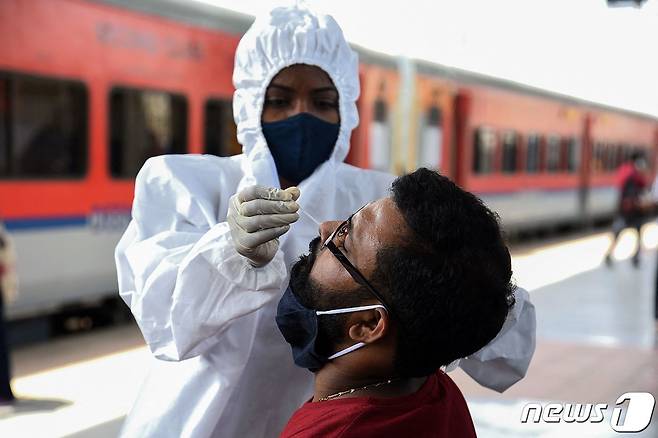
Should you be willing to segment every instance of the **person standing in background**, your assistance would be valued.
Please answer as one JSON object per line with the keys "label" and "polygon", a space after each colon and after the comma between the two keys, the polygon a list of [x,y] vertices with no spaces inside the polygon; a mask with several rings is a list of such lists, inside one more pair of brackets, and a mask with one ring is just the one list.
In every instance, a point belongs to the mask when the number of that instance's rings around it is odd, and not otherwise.
{"label": "person standing in background", "polygon": [[10,301],[15,296],[17,289],[17,283],[14,271],[14,256],[13,249],[8,235],[1,221],[0,224],[0,405],[12,404],[15,400],[10,383],[11,378],[9,352],[7,337],[6,323],[4,317],[4,307],[5,303]]}
{"label": "person standing in background", "polygon": [[619,198],[617,212],[612,226],[613,230],[613,239],[605,257],[606,265],[612,266],[612,254],[616,246],[619,236],[624,229],[631,227],[637,231],[637,240],[636,249],[632,258],[633,267],[638,267],[639,263],[639,256],[641,248],[641,228],[643,216],[643,209],[641,201],[641,196],[646,187],[646,183],[642,174],[642,170],[645,164],[644,158],[642,154],[638,152],[634,152],[626,162],[618,169],[617,176],[617,185],[619,192]]}

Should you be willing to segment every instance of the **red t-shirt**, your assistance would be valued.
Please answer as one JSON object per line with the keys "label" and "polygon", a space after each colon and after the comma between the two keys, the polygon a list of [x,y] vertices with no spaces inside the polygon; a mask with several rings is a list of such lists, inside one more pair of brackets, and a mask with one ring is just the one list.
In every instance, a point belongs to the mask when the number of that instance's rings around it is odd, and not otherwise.
{"label": "red t-shirt", "polygon": [[422,387],[415,393],[407,396],[388,398],[359,397],[317,402],[308,402],[295,412],[287,424],[279,438],[303,438],[308,437],[339,438],[362,438],[367,437],[390,438],[408,437],[421,438],[425,437],[468,438],[476,437],[474,426],[466,403],[458,387],[444,372],[440,371],[429,377]]}

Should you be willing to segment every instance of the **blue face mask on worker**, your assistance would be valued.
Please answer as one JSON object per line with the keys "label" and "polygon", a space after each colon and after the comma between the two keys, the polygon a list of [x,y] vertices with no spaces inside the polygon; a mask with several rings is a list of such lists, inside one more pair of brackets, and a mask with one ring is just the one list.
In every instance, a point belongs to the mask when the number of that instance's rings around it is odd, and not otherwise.
{"label": "blue face mask on worker", "polygon": [[275,162],[279,174],[293,184],[298,184],[312,174],[314,170],[330,157],[338,137],[340,124],[327,122],[308,113],[301,113],[284,120],[273,122],[261,122],[262,131]]}

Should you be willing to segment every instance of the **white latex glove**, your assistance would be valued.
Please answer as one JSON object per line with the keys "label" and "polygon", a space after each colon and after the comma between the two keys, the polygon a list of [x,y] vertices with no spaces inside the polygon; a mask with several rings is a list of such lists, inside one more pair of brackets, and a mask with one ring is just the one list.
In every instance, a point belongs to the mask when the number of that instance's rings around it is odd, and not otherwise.
{"label": "white latex glove", "polygon": [[248,259],[253,267],[263,267],[273,259],[279,246],[279,237],[289,230],[291,224],[298,220],[299,216],[296,212],[300,208],[295,201],[299,198],[300,192],[295,186],[284,190],[259,186],[255,185],[244,189],[230,198],[227,220],[229,225],[233,242],[237,252]]}

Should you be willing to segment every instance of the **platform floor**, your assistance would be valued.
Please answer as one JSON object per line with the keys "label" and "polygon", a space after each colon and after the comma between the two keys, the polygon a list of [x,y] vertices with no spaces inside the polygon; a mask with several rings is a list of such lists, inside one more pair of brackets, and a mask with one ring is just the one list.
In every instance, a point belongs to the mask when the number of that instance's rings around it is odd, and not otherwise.
{"label": "platform floor", "polygon": [[[629,259],[636,239],[631,229],[623,233],[615,255],[616,263],[610,269],[601,263],[611,237],[607,233],[585,234],[514,246],[513,260],[516,283],[529,290],[537,309],[538,325],[538,343],[536,353],[526,378],[503,394],[484,389],[459,370],[451,374],[466,396],[479,436],[487,438],[546,437],[611,437],[619,435],[610,428],[608,418],[597,424],[520,424],[521,409],[527,402],[607,403],[612,407],[621,394],[631,391],[651,392],[658,399],[658,345],[653,317],[653,290],[658,240],[658,225],[649,224],[644,227],[642,261],[639,269],[633,269]],[[19,349],[13,352],[14,374],[13,388],[22,401],[12,408],[0,407],[0,437],[54,437],[101,438],[116,437],[152,360],[135,326],[121,326],[68,337]],[[654,413],[653,423],[643,432],[632,436],[658,438],[658,414]]]}
{"label": "platform floor", "polygon": [[[633,391],[650,392],[658,399],[658,344],[654,312],[654,287],[656,267],[656,245],[658,241],[658,226],[650,223],[643,228],[643,249],[640,266],[636,269],[630,262],[636,240],[636,234],[630,229],[622,234],[614,255],[615,263],[609,268],[602,262],[610,241],[610,234],[602,233],[531,245],[513,250],[513,266],[517,283],[528,289],[537,312],[537,349],[526,378],[501,395],[479,386],[460,370],[451,374],[466,396],[480,437],[611,437],[620,435],[609,427],[609,418],[598,424],[520,424],[522,407],[528,402],[591,403],[607,403],[611,412],[618,397],[624,393]],[[653,423],[642,433],[629,435],[636,437],[658,438],[658,414],[654,413]]]}

